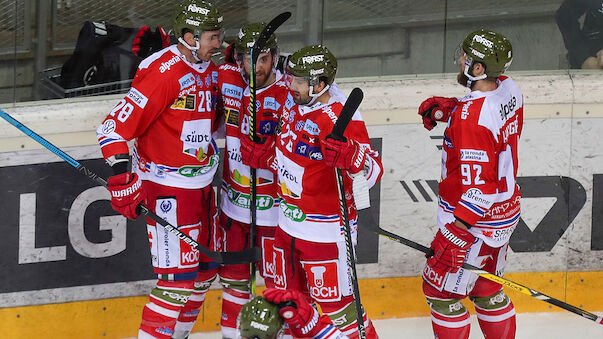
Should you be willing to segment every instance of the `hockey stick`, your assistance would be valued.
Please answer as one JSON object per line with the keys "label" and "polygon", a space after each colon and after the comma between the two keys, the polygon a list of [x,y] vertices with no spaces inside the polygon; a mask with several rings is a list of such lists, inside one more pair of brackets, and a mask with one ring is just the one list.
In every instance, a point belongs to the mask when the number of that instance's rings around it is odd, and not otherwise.
{"label": "hockey stick", "polygon": [[[226,265],[239,264],[245,264],[251,262],[258,261],[261,255],[259,248],[251,248],[236,252],[218,252],[212,251],[199,244],[186,234],[157,215],[143,204],[140,204],[141,214],[153,220],[161,225],[167,230],[172,233],[192,247],[196,248],[202,253],[217,263]],[[40,136],[5,112],[0,109],[0,116],[5,120],[67,162],[83,174],[100,185],[108,187],[107,181],[91,170],[87,168],[45,139]]]}
{"label": "hockey stick", "polygon": [[[256,116],[257,112],[256,93],[257,88],[256,81],[256,73],[255,69],[258,57],[270,37],[276,30],[280,26],[291,16],[291,12],[283,12],[270,21],[258,36],[251,50],[250,75],[249,83],[250,91],[250,129],[249,134],[251,141],[258,142],[256,131]],[[257,182],[257,172],[255,168],[250,167],[250,219],[249,248],[255,247],[255,242],[257,218],[257,198],[256,194]],[[256,271],[254,263],[250,263],[250,292],[253,297],[256,291]]]}
{"label": "hockey stick", "polygon": [[[513,290],[541,300],[576,314],[593,321],[599,324],[603,324],[603,317],[594,314],[571,305],[525,286],[502,277],[496,275],[465,262],[462,267],[466,270],[474,273],[486,279],[500,284]],[[418,250],[424,253],[430,258],[433,254],[433,250],[425,246],[382,229],[375,223],[369,210],[364,210],[357,213],[362,214],[362,218],[368,222],[363,224],[366,228],[375,233]]]}
{"label": "hockey stick", "polygon": [[[366,338],[366,331],[364,326],[363,309],[360,297],[356,268],[356,263],[351,235],[351,229],[349,221],[348,211],[342,170],[339,168],[335,168],[335,172],[338,188],[339,200],[340,204],[341,222],[345,231],[345,238],[348,266],[352,283],[359,335],[362,339]],[[363,92],[358,88],[354,88],[345,103],[335,124],[331,133],[327,138],[329,138],[340,141],[345,141],[346,139],[343,135],[346,128],[355,113],[363,98]]]}

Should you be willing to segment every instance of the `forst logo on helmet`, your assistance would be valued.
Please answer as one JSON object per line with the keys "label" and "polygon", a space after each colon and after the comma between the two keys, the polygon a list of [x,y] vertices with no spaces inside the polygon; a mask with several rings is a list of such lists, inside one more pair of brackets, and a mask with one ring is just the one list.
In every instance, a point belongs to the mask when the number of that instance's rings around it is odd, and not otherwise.
{"label": "forst logo on helmet", "polygon": [[322,54],[318,54],[320,55],[315,55],[305,56],[301,58],[303,64],[311,64],[317,62],[323,62],[324,60],[324,55]]}
{"label": "forst logo on helmet", "polygon": [[472,40],[476,42],[480,43],[485,46],[489,48],[492,48],[494,45],[494,43],[483,36],[481,35],[475,35]]}
{"label": "forst logo on helmet", "polygon": [[190,4],[187,9],[188,11],[201,14],[204,15],[208,15],[209,13],[209,9],[204,8],[196,6],[196,4]]}

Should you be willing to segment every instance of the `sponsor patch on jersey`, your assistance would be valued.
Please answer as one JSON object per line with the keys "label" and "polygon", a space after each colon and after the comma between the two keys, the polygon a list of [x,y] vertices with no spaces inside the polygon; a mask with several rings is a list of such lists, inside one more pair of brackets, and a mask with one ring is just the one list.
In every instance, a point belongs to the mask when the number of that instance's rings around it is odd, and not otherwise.
{"label": "sponsor patch on jersey", "polygon": [[305,220],[306,218],[306,214],[298,207],[292,204],[289,204],[284,201],[281,201],[280,206],[281,211],[285,217],[295,222],[301,222]]}
{"label": "sponsor patch on jersey", "polygon": [[333,111],[331,105],[325,106],[322,110],[323,113],[327,114],[327,115],[331,121],[335,124],[337,120],[337,116]]}
{"label": "sponsor patch on jersey", "polygon": [[308,152],[308,158],[312,160],[323,160],[323,155],[319,147],[309,147]]}
{"label": "sponsor patch on jersey", "polygon": [[241,87],[230,84],[223,84],[222,89],[222,93],[223,95],[237,99],[241,99],[243,94],[243,90]]}
{"label": "sponsor patch on jersey", "polygon": [[469,114],[469,108],[473,102],[473,101],[470,100],[463,104],[463,106],[461,112],[461,118],[462,120],[466,120]]}
{"label": "sponsor patch on jersey", "polygon": [[[193,267],[198,265],[200,256],[200,251],[186,243],[184,240],[180,240],[180,263],[179,267],[182,268]],[[197,225],[188,225],[179,227],[179,229],[186,234],[191,238],[196,241],[198,241],[200,231],[199,230]]]}
{"label": "sponsor patch on jersey", "polygon": [[488,195],[482,194],[484,193],[480,190],[476,188],[471,188],[462,194],[462,200],[474,204],[478,206],[485,207],[489,208],[492,204],[492,203],[493,202],[488,199]]}
{"label": "sponsor patch on jersey", "polygon": [[460,160],[463,161],[486,162],[490,162],[486,151],[482,150],[468,149],[462,149],[460,150],[461,156]]}
{"label": "sponsor patch on jersey", "polygon": [[305,157],[308,157],[309,149],[309,145],[303,142],[299,141],[296,146],[295,149],[294,153],[301,155]]}
{"label": "sponsor patch on jersey", "polygon": [[292,108],[295,103],[293,98],[291,94],[292,93],[288,93],[287,98],[285,103],[285,107],[289,110]]}
{"label": "sponsor patch on jersey", "polygon": [[301,262],[307,277],[310,293],[315,300],[327,302],[338,301],[341,299],[341,295],[339,286],[338,269],[336,260],[314,262],[304,261]]}
{"label": "sponsor patch on jersey", "polygon": [[273,278],[275,274],[275,267],[273,259],[272,261],[274,251],[273,246],[275,238],[273,237],[265,237],[264,235],[261,239],[262,259],[263,271],[264,275],[268,277]]}
{"label": "sponsor patch on jersey", "polygon": [[231,64],[226,63],[221,65],[218,67],[222,70],[230,70],[238,72],[240,71],[240,68],[236,66]]}
{"label": "sponsor patch on jersey", "polygon": [[211,83],[211,76],[208,74],[205,79],[205,85],[206,87],[210,87]]}
{"label": "sponsor patch on jersey", "polygon": [[264,100],[264,109],[269,110],[277,111],[280,107],[280,105],[276,100],[274,97],[265,97]]}
{"label": "sponsor patch on jersey", "polygon": [[195,110],[195,106],[196,96],[194,95],[186,95],[188,96],[183,96],[176,99],[172,105],[171,107],[172,109],[183,110],[188,110],[192,111]]}
{"label": "sponsor patch on jersey", "polygon": [[112,119],[107,119],[103,124],[102,131],[103,135],[108,135],[114,132],[116,127],[116,124],[114,120]]}
{"label": "sponsor patch on jersey", "polygon": [[241,105],[241,101],[239,100],[227,97],[223,97],[223,99],[224,105],[232,108],[233,107],[240,109]]}
{"label": "sponsor patch on jersey", "polygon": [[195,77],[190,73],[189,73],[185,75],[178,80],[180,84],[180,90],[186,88],[195,84]]}
{"label": "sponsor patch on jersey", "polygon": [[261,134],[266,135],[274,135],[276,130],[277,122],[275,121],[260,121],[260,123],[259,130]]}
{"label": "sponsor patch on jersey", "polygon": [[206,153],[212,140],[211,133],[211,119],[200,119],[198,120],[184,121],[182,124],[182,130],[180,138],[183,143],[183,153],[196,158],[202,163],[207,160],[207,155]]}
{"label": "sponsor patch on jersey", "polygon": [[212,71],[212,76],[211,74],[212,79],[212,83],[217,83],[218,81],[218,71]]}
{"label": "sponsor patch on jersey", "polygon": [[273,254],[272,261],[274,265],[274,274],[273,278],[275,286],[281,289],[287,289],[287,282],[285,270],[286,266],[284,256],[284,250],[276,247],[273,247]]}
{"label": "sponsor patch on jersey", "polygon": [[138,106],[144,109],[148,101],[148,98],[135,88],[133,86],[128,92],[126,96]]}
{"label": "sponsor patch on jersey", "polygon": [[232,109],[227,108],[225,109],[226,113],[226,124],[228,124],[237,127],[239,126],[239,111]]}
{"label": "sponsor patch on jersey", "polygon": [[442,291],[443,289],[446,278],[446,273],[439,270],[436,270],[432,269],[429,265],[425,265],[425,267],[423,271],[423,276],[425,280],[439,291]]}
{"label": "sponsor patch on jersey", "polygon": [[304,127],[303,126],[304,131],[308,132],[311,135],[319,135],[320,131],[318,124],[308,119],[309,120],[306,120]]}

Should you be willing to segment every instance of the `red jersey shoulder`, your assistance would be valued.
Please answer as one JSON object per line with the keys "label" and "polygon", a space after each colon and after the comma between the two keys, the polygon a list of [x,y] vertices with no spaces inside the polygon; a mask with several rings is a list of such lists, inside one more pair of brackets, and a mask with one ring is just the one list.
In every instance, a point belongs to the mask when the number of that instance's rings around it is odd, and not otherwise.
{"label": "red jersey shoulder", "polygon": [[340,114],[343,107],[343,104],[340,102],[335,102],[335,103],[328,105],[326,105],[320,109],[322,114],[321,115],[321,119],[324,119],[329,120],[334,124],[335,124]]}
{"label": "red jersey shoulder", "polygon": [[479,119],[481,112],[485,99],[484,97],[480,97],[482,98],[471,99],[464,101],[459,102],[455,115],[457,116],[457,120],[461,122],[465,122],[470,124],[477,125],[479,121]]}

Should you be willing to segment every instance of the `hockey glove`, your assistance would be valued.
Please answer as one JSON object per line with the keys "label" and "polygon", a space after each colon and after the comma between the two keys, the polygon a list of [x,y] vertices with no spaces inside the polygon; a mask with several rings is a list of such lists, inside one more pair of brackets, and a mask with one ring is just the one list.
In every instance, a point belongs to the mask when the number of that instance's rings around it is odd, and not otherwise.
{"label": "hockey glove", "polygon": [[357,141],[349,139],[342,141],[335,140],[331,138],[327,138],[326,140],[321,140],[321,150],[323,154],[323,161],[327,166],[339,168],[348,171],[353,174],[357,173],[364,168],[366,157],[366,149],[360,145]]}
{"label": "hockey glove", "polygon": [[437,125],[436,121],[446,122],[454,109],[458,103],[458,100],[455,98],[437,97],[432,97],[422,102],[419,108],[419,112],[418,114],[422,116],[424,126],[427,130],[431,130]]}
{"label": "hockey glove", "polygon": [[150,55],[170,45],[170,38],[166,31],[159,25],[153,33],[148,26],[142,26],[138,31],[134,38],[132,45],[132,53],[144,59]]}
{"label": "hockey glove", "polygon": [[136,209],[140,203],[144,201],[146,197],[144,192],[141,188],[142,181],[136,173],[128,173],[130,172],[111,176],[107,181],[108,185],[108,189],[111,195],[111,205],[113,209],[129,219],[136,219],[141,213]]}
{"label": "hockey glove", "polygon": [[431,244],[434,254],[427,260],[427,264],[434,269],[452,273],[456,273],[463,265],[467,251],[473,243],[475,239],[473,235],[467,230],[462,229],[458,227],[453,223],[447,223],[443,229],[439,229],[434,239]]}
{"label": "hockey glove", "polygon": [[320,316],[317,310],[308,303],[301,292],[292,289],[286,290],[270,288],[264,291],[264,297],[270,302],[278,305],[280,315],[284,318],[292,333],[295,338],[309,338],[314,337],[320,333],[325,327],[332,326],[331,320],[326,315]]}
{"label": "hockey glove", "polygon": [[268,138],[262,143],[257,143],[252,141],[246,136],[242,136],[240,149],[243,163],[251,168],[262,169],[269,169],[275,172],[277,171],[275,148],[275,137]]}

